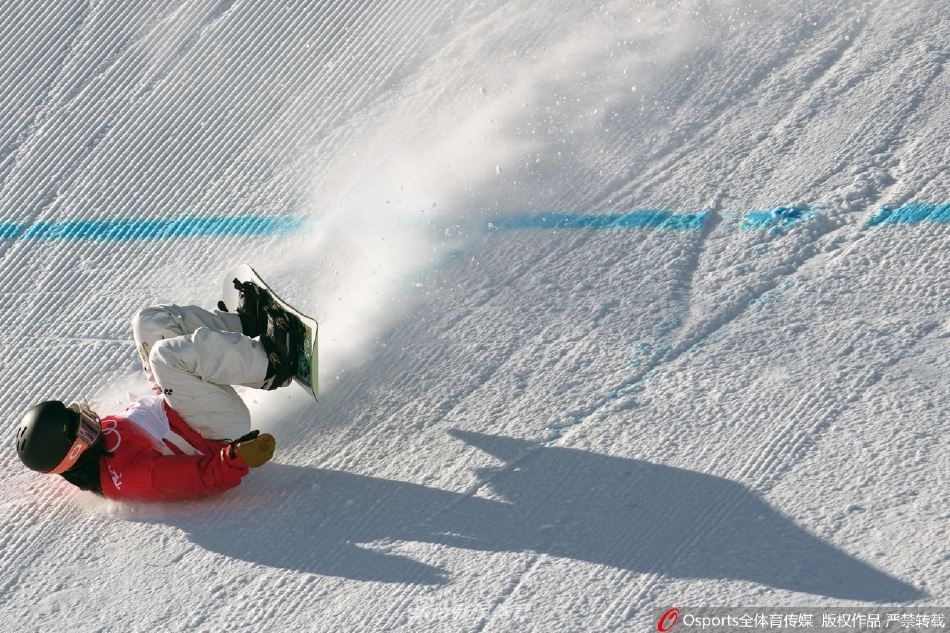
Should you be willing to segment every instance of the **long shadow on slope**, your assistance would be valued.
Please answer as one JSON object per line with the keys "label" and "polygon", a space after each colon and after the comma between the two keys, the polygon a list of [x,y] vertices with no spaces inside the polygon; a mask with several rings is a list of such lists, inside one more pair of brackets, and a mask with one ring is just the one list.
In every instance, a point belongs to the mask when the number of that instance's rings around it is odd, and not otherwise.
{"label": "long shadow on slope", "polygon": [[473,550],[515,552],[531,551],[645,573],[655,571],[677,578],[710,578],[750,581],[773,587],[842,599],[870,602],[900,602],[921,597],[922,592],[821,541],[772,508],[745,487],[728,480],[683,469],[571,449],[546,447],[515,439],[452,430],[451,435],[517,467],[479,470],[479,475],[503,501],[478,498],[420,485],[329,470],[273,465],[256,475],[270,491],[249,485],[249,496],[234,492],[223,513],[210,521],[204,512],[171,518],[199,546],[228,556],[270,566],[359,580],[436,584],[450,581],[447,571],[393,551],[404,542],[438,543]]}

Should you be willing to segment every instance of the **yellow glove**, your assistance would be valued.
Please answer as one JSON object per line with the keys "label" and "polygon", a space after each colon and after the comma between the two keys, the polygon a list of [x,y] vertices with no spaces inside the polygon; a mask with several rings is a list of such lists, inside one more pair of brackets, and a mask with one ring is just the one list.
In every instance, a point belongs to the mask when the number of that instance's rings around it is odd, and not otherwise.
{"label": "yellow glove", "polygon": [[245,441],[243,437],[231,444],[232,455],[235,454],[250,468],[255,468],[262,465],[272,458],[276,447],[275,437],[268,433],[256,435],[257,431],[244,437],[252,436]]}

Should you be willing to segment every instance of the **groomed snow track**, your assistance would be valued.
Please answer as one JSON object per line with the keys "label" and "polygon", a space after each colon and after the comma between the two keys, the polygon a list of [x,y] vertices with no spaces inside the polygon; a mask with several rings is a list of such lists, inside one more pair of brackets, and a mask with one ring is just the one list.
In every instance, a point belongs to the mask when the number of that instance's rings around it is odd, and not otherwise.
{"label": "groomed snow track", "polygon": [[[654,609],[674,606],[945,605],[950,601],[948,410],[950,377],[950,20],[942,3],[929,1],[611,2],[293,1],[166,2],[11,2],[0,27],[0,418],[6,441],[0,444],[0,620],[9,631],[396,631],[643,631],[655,626]],[[102,412],[115,412],[146,389],[128,321],[137,309],[156,302],[214,305],[226,270],[250,262],[289,300],[321,320],[321,402],[296,387],[272,393],[244,391],[257,426],[276,434],[277,458],[226,495],[198,502],[152,505],[111,503],[20,467],[12,441],[21,413],[37,400],[88,397]]]}

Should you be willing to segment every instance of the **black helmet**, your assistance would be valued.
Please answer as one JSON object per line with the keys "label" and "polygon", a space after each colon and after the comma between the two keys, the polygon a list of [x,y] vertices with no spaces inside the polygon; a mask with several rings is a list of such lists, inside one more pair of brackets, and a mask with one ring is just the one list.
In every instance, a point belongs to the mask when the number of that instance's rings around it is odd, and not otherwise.
{"label": "black helmet", "polygon": [[47,473],[55,469],[62,462],[69,452],[76,438],[80,417],[78,412],[66,407],[64,403],[59,401],[46,401],[34,406],[24,414],[16,436],[17,453],[22,462],[29,468],[36,471]]}

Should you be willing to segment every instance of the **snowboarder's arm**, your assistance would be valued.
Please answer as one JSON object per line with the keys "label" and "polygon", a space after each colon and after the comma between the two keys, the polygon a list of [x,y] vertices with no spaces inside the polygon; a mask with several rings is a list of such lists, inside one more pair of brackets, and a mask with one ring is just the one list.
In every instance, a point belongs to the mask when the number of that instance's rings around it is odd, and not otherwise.
{"label": "snowboarder's arm", "polygon": [[108,470],[104,475],[104,491],[108,497],[121,499],[174,501],[201,497],[220,493],[238,485],[249,470],[239,456],[227,454],[229,446],[225,446],[214,452],[206,455],[164,455],[155,451],[143,451],[132,461],[123,466],[107,464]]}
{"label": "snowboarder's arm", "polygon": [[173,501],[201,497],[221,493],[238,485],[251,468],[259,466],[268,461],[273,455],[276,443],[272,435],[254,431],[229,444],[207,439],[203,455],[164,454],[155,449],[150,440],[133,433],[127,433],[119,451],[102,459],[101,480],[104,496],[115,499]]}
{"label": "snowboarder's arm", "polygon": [[156,492],[165,499],[184,499],[201,497],[221,493],[238,485],[249,470],[239,455],[229,455],[228,446],[215,453],[208,455],[160,455],[152,458],[151,471],[151,483]]}

